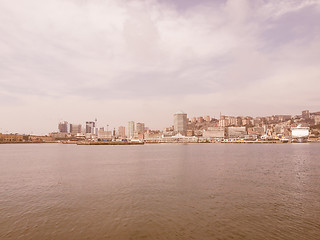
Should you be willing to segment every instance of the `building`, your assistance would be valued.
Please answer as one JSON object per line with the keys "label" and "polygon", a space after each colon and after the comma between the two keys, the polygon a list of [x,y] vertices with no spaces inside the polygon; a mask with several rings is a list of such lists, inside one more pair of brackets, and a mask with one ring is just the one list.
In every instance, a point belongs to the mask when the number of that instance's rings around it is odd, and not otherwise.
{"label": "building", "polygon": [[80,124],[70,124],[70,131],[71,135],[75,135],[80,134],[82,129],[82,125]]}
{"label": "building", "polygon": [[225,131],[224,127],[209,127],[207,131],[203,131],[203,138],[219,138],[223,139],[225,136]]}
{"label": "building", "polygon": [[161,138],[162,134],[161,131],[157,130],[147,130],[145,134],[145,138],[153,139],[157,138]]}
{"label": "building", "polygon": [[22,142],[24,141],[24,137],[23,135],[15,134],[1,134],[0,132],[0,142],[8,143],[13,142]]}
{"label": "building", "polygon": [[89,134],[95,134],[95,126],[96,126],[95,122],[91,121],[87,121],[89,122],[86,122],[86,133]]}
{"label": "building", "polygon": [[130,121],[128,124],[128,138],[133,138],[134,137],[135,127],[135,122],[134,121]]}
{"label": "building", "polygon": [[69,130],[68,126],[68,122],[66,121],[62,122],[60,122],[58,126],[59,132],[62,133],[68,133],[69,131],[67,130]]}
{"label": "building", "polygon": [[199,118],[198,116],[198,121],[199,123],[203,123],[204,121],[204,119],[201,115]]}
{"label": "building", "polygon": [[174,114],[174,130],[176,133],[180,133],[181,135],[186,136],[188,123],[187,118],[187,114],[181,111]]}
{"label": "building", "polygon": [[211,117],[208,115],[204,117],[204,119],[206,122],[210,122],[211,121]]}
{"label": "building", "polygon": [[303,142],[307,141],[307,138],[308,140],[310,130],[309,127],[301,127],[300,125],[297,127],[292,127],[291,129],[292,135],[292,139],[293,141],[296,140],[299,142]]}
{"label": "building", "polygon": [[56,140],[64,140],[68,138],[69,138],[68,133],[52,132],[53,133],[49,133],[49,136]]}
{"label": "building", "polygon": [[247,134],[246,127],[228,127],[227,126],[226,131],[227,138],[244,138]]}
{"label": "building", "polygon": [[196,123],[197,122],[197,118],[196,117],[192,117],[191,119],[191,123]]}
{"label": "building", "polygon": [[125,138],[126,137],[125,132],[125,127],[124,126],[120,126],[118,129],[118,137],[123,138]]}
{"label": "building", "polygon": [[139,134],[144,134],[145,130],[145,124],[143,123],[137,123],[136,126],[136,132]]}
{"label": "building", "polygon": [[103,139],[111,139],[112,137],[112,131],[107,131],[109,130],[105,131],[105,130],[102,126],[100,129],[99,127],[98,134],[98,138]]}
{"label": "building", "polygon": [[265,134],[265,130],[264,127],[260,127],[256,126],[257,127],[250,127],[247,129],[248,133],[248,135],[254,135],[261,136]]}
{"label": "building", "polygon": [[320,116],[319,115],[315,115],[317,116],[314,116],[315,125],[316,125],[320,124]]}
{"label": "building", "polygon": [[310,111],[309,110],[306,110],[302,111],[302,118],[307,119],[311,118],[310,117]]}
{"label": "building", "polygon": [[244,117],[242,120],[242,126],[254,126],[254,119],[251,117]]}
{"label": "building", "polygon": [[187,132],[186,136],[190,137],[193,136],[194,136],[194,130],[187,130]]}
{"label": "building", "polygon": [[219,124],[219,127],[223,127],[227,126],[227,122],[226,119],[222,118],[220,118],[219,122],[218,126]]}

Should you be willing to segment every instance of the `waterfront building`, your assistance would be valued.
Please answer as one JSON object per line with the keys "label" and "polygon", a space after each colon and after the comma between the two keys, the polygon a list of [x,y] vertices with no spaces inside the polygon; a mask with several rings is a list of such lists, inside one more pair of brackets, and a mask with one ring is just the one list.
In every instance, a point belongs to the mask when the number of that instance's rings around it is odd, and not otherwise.
{"label": "waterfront building", "polygon": [[260,136],[264,135],[265,131],[265,128],[264,127],[260,127],[256,126],[257,127],[251,127],[247,129],[248,133],[248,135],[255,135]]}
{"label": "waterfront building", "polygon": [[245,135],[247,135],[246,127],[228,127],[227,126],[226,131],[227,138],[244,138]]}
{"label": "waterfront building", "polygon": [[118,129],[118,137],[123,138],[125,138],[126,137],[125,132],[125,127],[124,126],[120,126]]}
{"label": "waterfront building", "polygon": [[112,131],[105,131],[105,130],[103,127],[99,129],[98,132],[98,138],[103,139],[111,139],[112,137]]}
{"label": "waterfront building", "polygon": [[0,132],[0,142],[8,143],[13,142],[22,142],[24,141],[24,137],[23,135],[15,134],[1,134]]}
{"label": "waterfront building", "polygon": [[160,138],[162,135],[161,131],[157,130],[147,130],[145,136],[145,138],[150,138],[148,139],[155,138]]}
{"label": "waterfront building", "polygon": [[68,136],[68,133],[54,132],[50,133],[49,132],[49,136],[56,140],[63,140],[68,138],[69,137],[71,136]]}
{"label": "waterfront building", "polygon": [[95,118],[94,134],[97,135],[98,135],[98,127],[97,118]]}
{"label": "waterfront building", "polygon": [[209,127],[207,131],[203,131],[203,138],[218,138],[223,139],[225,136],[225,128],[223,127]]}
{"label": "waterfront building", "polygon": [[136,132],[139,134],[144,134],[145,130],[145,124],[143,123],[137,123],[136,126]]}
{"label": "waterfront building", "polygon": [[187,114],[181,111],[174,114],[174,131],[181,134],[185,136],[187,131],[188,122],[187,121]]}
{"label": "waterfront building", "polygon": [[200,140],[199,138],[194,136],[190,137],[184,136],[181,134],[179,133],[173,136],[169,136],[153,137],[150,138],[150,137],[145,138],[145,142],[156,143],[193,143],[200,142]]}
{"label": "waterfront building", "polygon": [[76,135],[80,133],[81,133],[82,127],[82,125],[80,124],[70,124],[70,131],[71,135]]}
{"label": "waterfront building", "polygon": [[95,129],[96,123],[92,121],[87,121],[86,124],[86,133],[89,134],[95,134]]}
{"label": "waterfront building", "polygon": [[133,138],[134,137],[135,127],[135,122],[134,121],[130,121],[128,124],[128,138]]}
{"label": "waterfront building", "polygon": [[62,122],[60,122],[58,126],[59,132],[62,133],[68,133],[69,131],[68,132],[69,129],[68,122],[66,121]]}
{"label": "waterfront building", "polygon": [[296,140],[300,142],[308,141],[307,140],[309,136],[309,134],[310,128],[308,127],[303,127],[300,125],[296,127],[292,127],[291,129],[292,135],[292,140]]}
{"label": "waterfront building", "polygon": [[185,134],[189,137],[194,136],[194,130],[187,130],[187,134]]}

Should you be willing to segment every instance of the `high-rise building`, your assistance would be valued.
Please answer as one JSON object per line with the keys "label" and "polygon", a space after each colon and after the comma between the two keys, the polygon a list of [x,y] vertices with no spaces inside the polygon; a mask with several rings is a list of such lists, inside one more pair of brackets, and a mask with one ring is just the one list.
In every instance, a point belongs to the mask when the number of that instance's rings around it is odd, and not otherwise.
{"label": "high-rise building", "polygon": [[126,134],[125,136],[125,127],[124,126],[120,126],[118,129],[118,136],[121,138],[125,138]]}
{"label": "high-rise building", "polygon": [[310,111],[309,110],[306,110],[302,111],[302,118],[307,119],[311,118],[310,117]]}
{"label": "high-rise building", "polygon": [[78,135],[76,134],[81,133],[82,126],[80,125],[82,124],[70,124],[70,133],[73,135]]}
{"label": "high-rise building", "polygon": [[95,134],[95,122],[91,121],[87,121],[89,122],[86,122],[86,133]]}
{"label": "high-rise building", "polygon": [[188,124],[187,119],[187,114],[181,111],[174,114],[174,131],[181,134],[185,136],[187,132],[187,128]]}
{"label": "high-rise building", "polygon": [[134,121],[130,121],[128,124],[128,138],[133,138],[134,137],[135,127],[135,122]]}
{"label": "high-rise building", "polygon": [[139,134],[144,134],[145,128],[145,124],[143,123],[137,123],[136,126],[136,132]]}
{"label": "high-rise building", "polygon": [[94,128],[95,126],[94,130],[94,134],[97,135],[98,135],[98,132],[99,128],[98,130],[97,118],[95,118],[95,124]]}
{"label": "high-rise building", "polygon": [[58,126],[59,132],[64,133],[68,133],[68,129],[69,131],[68,126],[68,122],[66,121],[62,122],[60,122]]}

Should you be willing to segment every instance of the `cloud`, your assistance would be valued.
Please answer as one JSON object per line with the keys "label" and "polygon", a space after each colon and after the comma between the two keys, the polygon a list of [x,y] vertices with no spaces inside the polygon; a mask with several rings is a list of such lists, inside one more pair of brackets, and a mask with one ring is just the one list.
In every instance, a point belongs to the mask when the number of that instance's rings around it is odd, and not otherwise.
{"label": "cloud", "polygon": [[[81,104],[81,109],[90,109],[91,115],[100,115],[107,120],[110,116],[101,110],[112,103],[113,117],[114,126],[126,117],[120,112],[129,112],[127,119],[147,119],[160,129],[169,123],[167,116],[179,109],[183,109],[191,114],[216,113],[224,110],[230,112],[247,111],[247,114],[260,114],[264,111],[270,113],[274,110],[273,105],[277,104],[279,109],[299,111],[300,107],[295,94],[300,94],[299,99],[312,108],[317,108],[318,93],[313,89],[319,88],[319,40],[320,2],[315,0],[303,1],[250,1],[246,0],[232,1],[176,1],[104,0],[82,1],[70,0],[42,1],[38,0],[20,1],[0,0],[0,100],[0,107],[10,115],[10,111],[20,111],[26,114],[40,110],[49,112],[55,120],[54,116],[75,116],[84,121],[86,116],[73,109],[75,104]],[[158,120],[152,120],[145,108],[150,112],[151,106],[158,110]],[[18,124],[18,119],[11,123],[5,122],[9,130]],[[49,131],[51,126],[43,124],[42,131]],[[47,111],[39,102],[48,103]],[[313,85],[312,89],[300,85]],[[279,98],[285,99],[279,104]]]}

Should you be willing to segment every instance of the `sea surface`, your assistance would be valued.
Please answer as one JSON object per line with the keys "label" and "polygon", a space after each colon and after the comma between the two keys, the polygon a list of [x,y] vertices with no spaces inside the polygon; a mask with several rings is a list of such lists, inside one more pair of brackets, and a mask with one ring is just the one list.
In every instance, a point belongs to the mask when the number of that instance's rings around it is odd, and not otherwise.
{"label": "sea surface", "polygon": [[320,239],[320,144],[154,144],[138,146],[82,146],[62,144],[12,144],[0,145],[0,240],[35,240],[130,239],[200,239],[258,239],[305,240]]}

